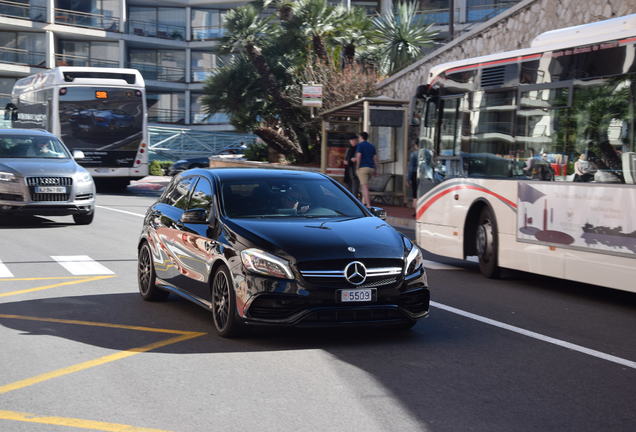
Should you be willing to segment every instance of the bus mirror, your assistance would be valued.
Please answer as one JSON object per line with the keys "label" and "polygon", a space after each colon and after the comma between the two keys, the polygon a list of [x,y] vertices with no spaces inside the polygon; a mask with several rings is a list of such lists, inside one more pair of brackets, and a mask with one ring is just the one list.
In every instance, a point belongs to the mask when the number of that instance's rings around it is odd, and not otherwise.
{"label": "bus mirror", "polygon": [[86,158],[85,157],[85,153],[84,155],[83,151],[78,150],[74,150],[73,153],[73,158],[77,160]]}

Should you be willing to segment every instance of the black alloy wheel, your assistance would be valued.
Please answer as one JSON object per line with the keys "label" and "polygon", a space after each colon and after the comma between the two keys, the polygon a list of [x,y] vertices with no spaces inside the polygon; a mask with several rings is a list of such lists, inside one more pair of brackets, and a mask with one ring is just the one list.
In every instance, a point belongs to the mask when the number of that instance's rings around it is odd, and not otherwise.
{"label": "black alloy wheel", "polygon": [[476,233],[475,244],[478,257],[480,270],[482,274],[488,278],[498,278],[500,275],[500,268],[498,265],[498,244],[497,225],[494,216],[489,208],[484,207],[480,214]]}
{"label": "black alloy wheel", "polygon": [[231,285],[231,279],[228,269],[222,264],[213,276],[211,289],[212,293],[212,317],[215,328],[220,336],[228,338],[236,336],[240,333],[242,325],[239,321],[236,315],[236,304],[234,291]]}
{"label": "black alloy wheel", "polygon": [[144,242],[139,250],[138,259],[138,269],[137,273],[138,277],[138,285],[140,294],[143,299],[147,301],[155,301],[164,299],[168,296],[167,292],[162,290],[156,286],[156,276],[153,263],[152,256],[148,243]]}

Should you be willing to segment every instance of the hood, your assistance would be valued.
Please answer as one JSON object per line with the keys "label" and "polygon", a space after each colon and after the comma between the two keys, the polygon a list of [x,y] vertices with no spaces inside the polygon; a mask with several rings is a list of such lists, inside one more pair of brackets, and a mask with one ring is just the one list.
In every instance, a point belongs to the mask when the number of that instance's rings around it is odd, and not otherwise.
{"label": "hood", "polygon": [[71,176],[80,169],[74,159],[53,159],[31,158],[9,158],[7,159],[0,159],[0,171],[7,171],[12,172],[22,177],[33,176]]}
{"label": "hood", "polygon": [[[351,219],[304,219],[282,220],[244,219],[226,219],[226,225],[254,246],[279,255],[286,255],[294,261],[363,258],[403,258],[405,254],[405,247],[402,235],[381,219],[374,217],[363,217]],[[356,252],[349,252],[348,247],[354,247]]]}

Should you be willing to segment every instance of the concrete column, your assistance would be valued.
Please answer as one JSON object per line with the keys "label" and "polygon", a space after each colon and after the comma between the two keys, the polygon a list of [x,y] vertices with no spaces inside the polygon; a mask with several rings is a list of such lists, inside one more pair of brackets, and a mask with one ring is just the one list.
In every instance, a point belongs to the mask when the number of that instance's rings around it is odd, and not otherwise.
{"label": "concrete column", "polygon": [[393,9],[393,0],[381,0],[381,5],[380,12],[382,15],[386,15],[387,13]]}
{"label": "concrete column", "polygon": [[191,122],[191,90],[186,90],[185,93],[185,100],[184,104],[185,116],[185,124],[190,124]]}
{"label": "concrete column", "polygon": [[50,23],[54,23],[55,21],[55,0],[47,0],[47,22]]}
{"label": "concrete column", "polygon": [[186,52],[185,59],[186,57],[185,72],[185,81],[186,83],[190,83],[192,78],[191,65],[192,61],[191,60],[191,48],[186,48]]}
{"label": "concrete column", "polygon": [[123,68],[127,66],[127,58],[126,43],[123,39],[118,41],[119,49],[119,67]]}
{"label": "concrete column", "polygon": [[187,41],[191,41],[192,31],[192,8],[188,5],[185,9],[186,31],[185,40]]}
{"label": "concrete column", "polygon": [[126,32],[127,22],[126,0],[119,0],[119,12],[120,16],[119,29],[120,32],[124,33]]}
{"label": "concrete column", "polygon": [[46,68],[54,68],[56,64],[55,59],[55,48],[54,35],[52,31],[45,31],[45,41],[46,63]]}
{"label": "concrete column", "polygon": [[466,23],[467,21],[467,0],[455,0],[455,10],[457,11],[456,18],[458,23]]}

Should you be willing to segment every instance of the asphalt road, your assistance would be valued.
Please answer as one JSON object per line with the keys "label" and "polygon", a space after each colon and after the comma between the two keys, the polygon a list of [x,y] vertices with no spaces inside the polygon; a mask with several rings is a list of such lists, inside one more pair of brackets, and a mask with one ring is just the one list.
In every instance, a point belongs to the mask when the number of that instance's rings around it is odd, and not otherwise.
{"label": "asphalt road", "polygon": [[433,306],[430,317],[405,334],[389,330],[258,330],[238,340],[225,340],[214,335],[207,312],[175,297],[161,303],[143,303],[136,291],[136,244],[144,212],[154,197],[99,194],[97,215],[92,226],[74,226],[69,218],[11,218],[0,230],[0,431],[44,431],[105,430],[119,432],[162,430],[175,431],[624,431],[636,431],[636,295],[512,271],[498,281],[481,278],[474,264],[428,257]]}

